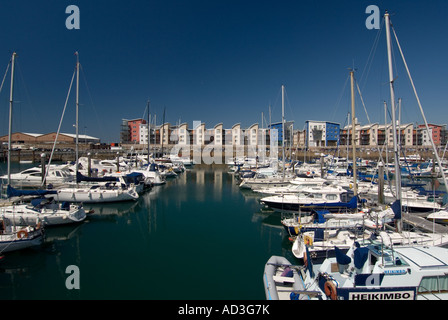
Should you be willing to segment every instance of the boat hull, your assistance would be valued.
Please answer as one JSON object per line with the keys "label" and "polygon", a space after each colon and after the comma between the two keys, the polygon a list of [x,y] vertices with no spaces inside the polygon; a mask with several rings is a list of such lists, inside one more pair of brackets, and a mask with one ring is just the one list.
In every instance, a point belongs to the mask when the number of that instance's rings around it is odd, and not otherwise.
{"label": "boat hull", "polygon": [[[266,299],[269,300],[289,300],[293,299],[295,291],[303,290],[302,281],[298,272],[292,268],[292,264],[284,257],[278,256],[272,256],[268,261],[265,266],[263,277]],[[287,267],[291,270],[289,276],[283,276],[282,274]]]}
{"label": "boat hull", "polygon": [[0,252],[4,253],[9,252],[21,250],[40,245],[43,243],[44,235],[43,229],[38,229],[28,233],[25,237],[20,238],[14,234],[14,235],[9,234],[7,235],[0,235]]}
{"label": "boat hull", "polygon": [[112,202],[131,201],[139,199],[138,193],[134,191],[124,192],[121,190],[85,189],[60,189],[54,197],[58,201],[80,202],[85,203],[101,203]]}
{"label": "boat hull", "polygon": [[2,217],[7,219],[13,223],[17,225],[28,225],[35,226],[40,223],[46,226],[66,225],[67,224],[76,223],[84,221],[86,217],[86,212],[82,207],[74,211],[65,213],[42,213],[29,211],[21,212],[18,210],[14,210],[14,212],[2,212]]}

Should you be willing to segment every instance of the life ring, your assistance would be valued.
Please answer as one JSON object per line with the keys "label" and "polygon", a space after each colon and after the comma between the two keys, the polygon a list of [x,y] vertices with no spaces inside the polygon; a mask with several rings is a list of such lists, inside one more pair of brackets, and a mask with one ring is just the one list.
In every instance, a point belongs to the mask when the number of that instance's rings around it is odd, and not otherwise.
{"label": "life ring", "polygon": [[23,238],[27,238],[28,236],[28,232],[25,230],[23,229],[17,232],[17,236],[19,239]]}
{"label": "life ring", "polygon": [[327,280],[325,283],[324,287],[324,291],[327,296],[330,297],[331,300],[337,300],[337,288],[335,283],[331,280]]}
{"label": "life ring", "polygon": [[309,235],[305,235],[303,239],[305,245],[310,246],[314,245],[313,244],[313,238],[310,236]]}

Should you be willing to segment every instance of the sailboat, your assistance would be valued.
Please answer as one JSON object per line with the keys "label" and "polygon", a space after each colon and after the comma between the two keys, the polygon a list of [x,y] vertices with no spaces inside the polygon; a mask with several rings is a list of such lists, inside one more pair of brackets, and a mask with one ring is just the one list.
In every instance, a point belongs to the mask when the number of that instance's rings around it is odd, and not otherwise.
{"label": "sailboat", "polygon": [[[44,228],[39,224],[36,226],[23,226],[21,227],[17,226],[12,222],[4,218],[0,218],[0,253],[1,253],[24,249],[34,246],[40,245],[43,241],[44,237]],[[10,93],[9,116],[8,163],[8,184],[11,171],[11,143],[12,121],[13,99],[14,75],[14,70],[16,54],[14,51],[11,60],[11,82]],[[7,203],[5,207],[10,207]]]}
{"label": "sailboat", "polygon": [[[417,243],[411,243],[407,245],[396,245],[394,238],[385,233],[379,232],[376,238],[371,237],[361,242],[353,241],[350,245],[346,254],[340,249],[340,244],[333,243],[335,256],[325,259],[322,264],[314,266],[310,252],[310,247],[306,245],[303,256],[305,265],[300,274],[300,281],[303,285],[299,295],[303,299],[356,300],[448,300],[448,248],[441,247],[439,243],[428,243],[422,246]],[[385,18],[388,52],[390,87],[392,106],[395,160],[395,172],[399,172],[395,119],[393,76],[390,34],[390,20],[389,15],[386,11]],[[406,239],[406,233],[402,231],[401,212],[401,183],[400,175],[395,175],[396,185],[397,205],[396,216],[398,232],[393,235],[401,235],[402,239]],[[446,236],[446,235],[428,235],[429,237]],[[292,298],[295,290],[290,290]]]}
{"label": "sailboat", "polygon": [[44,230],[43,226],[39,225],[33,226],[19,226],[15,225],[6,219],[0,218],[0,254],[13,251],[25,249],[32,247],[41,245],[43,241],[44,237]]}
{"label": "sailboat", "polygon": [[[54,226],[81,222],[86,219],[87,214],[82,205],[78,203],[65,202],[56,202],[52,196],[56,194],[56,190],[17,190],[8,185],[7,192],[8,199],[13,199],[11,205],[4,206],[0,206],[0,217],[7,220],[16,225],[28,225],[35,226],[39,224],[46,226]],[[22,201],[22,197],[32,197],[32,201],[26,202]]]}
{"label": "sailboat", "polygon": [[[398,231],[384,230],[366,230],[361,234],[357,234],[349,231],[339,232],[335,232],[334,234],[318,235],[314,232],[304,233],[296,239],[292,250],[296,257],[304,257],[306,245],[308,250],[316,256],[320,253],[324,253],[327,257],[330,251],[337,247],[343,250],[348,250],[356,242],[360,243],[369,238],[381,237],[384,244],[390,247],[409,245],[444,246],[448,244],[448,233],[429,233],[409,231],[404,231],[402,224],[402,212],[403,208],[413,207],[423,210],[424,202],[419,204],[417,199],[403,198],[401,187],[401,175],[395,175],[395,194],[396,200],[391,207],[393,211],[395,223]],[[386,26],[389,66],[390,91],[392,104],[392,117],[394,149],[394,160],[395,172],[400,172],[400,167],[398,147],[396,123],[395,118],[394,87],[393,83],[394,79],[392,65],[390,35],[390,29],[389,16],[386,12]],[[436,204],[432,203],[432,208],[437,208]],[[412,200],[418,203],[411,203]]]}
{"label": "sailboat", "polygon": [[[54,198],[59,201],[81,202],[86,203],[97,203],[114,202],[138,200],[139,195],[134,184],[128,184],[113,181],[99,182],[93,185],[88,185],[84,186],[79,184],[77,180],[76,186],[70,187],[58,188]],[[78,169],[78,121],[79,99],[79,69],[80,65],[78,52],[76,52],[77,61],[76,64],[76,73],[77,77],[76,86],[76,147],[76,173]]]}
{"label": "sailboat", "polygon": [[282,129],[283,132],[282,137],[282,172],[278,174],[276,169],[274,174],[269,174],[269,169],[259,169],[254,177],[243,178],[241,183],[239,185],[240,188],[245,189],[258,189],[268,187],[285,187],[289,185],[291,180],[297,176],[293,172],[289,172],[286,176],[285,163],[285,148],[284,144],[285,136],[285,130],[284,107],[285,86],[282,85]]}
{"label": "sailboat", "polygon": [[313,300],[442,300],[448,299],[448,248],[433,246],[401,246],[395,247],[387,246],[379,240],[370,240],[364,243],[355,242],[350,248],[347,253],[341,252],[336,245],[334,257],[326,258],[322,264],[314,264],[308,251],[305,256],[305,265],[300,269],[298,282],[302,285],[300,290],[289,289],[290,299]]}
{"label": "sailboat", "polygon": [[[86,213],[81,204],[74,204],[66,202],[62,203],[55,202],[52,196],[56,194],[55,190],[46,189],[38,190],[24,190],[16,189],[11,186],[11,177],[15,175],[10,173],[9,165],[10,161],[10,156],[8,156],[8,171],[7,180],[8,180],[6,193],[9,201],[0,207],[0,214],[1,218],[13,225],[28,226],[49,226],[81,222],[86,219]],[[37,175],[35,167],[29,171],[34,178],[29,180],[35,183],[39,180],[41,185],[43,177],[41,173],[42,169],[38,169]],[[61,178],[68,177],[61,174]],[[11,106],[12,104],[12,92],[11,94]],[[31,201],[25,201],[31,198]],[[12,78],[13,76],[13,68],[12,70]]]}
{"label": "sailboat", "polygon": [[[356,242],[361,244],[367,241],[378,239],[386,246],[393,247],[408,245],[443,246],[448,245],[448,233],[444,234],[436,233],[428,233],[413,231],[405,231],[397,232],[393,230],[386,229],[386,224],[393,220],[400,220],[400,208],[399,201],[395,201],[392,206],[379,212],[372,212],[364,215],[363,221],[359,221],[358,229],[350,226],[339,228],[333,228],[331,223],[327,226],[324,221],[321,225],[314,226],[303,224],[301,233],[295,239],[292,248],[292,252],[296,258],[303,259],[307,250],[315,261],[321,260],[326,257],[330,257],[335,255],[335,247],[338,247],[340,251],[345,252],[349,250]],[[332,218],[338,216],[338,214],[334,214]]]}

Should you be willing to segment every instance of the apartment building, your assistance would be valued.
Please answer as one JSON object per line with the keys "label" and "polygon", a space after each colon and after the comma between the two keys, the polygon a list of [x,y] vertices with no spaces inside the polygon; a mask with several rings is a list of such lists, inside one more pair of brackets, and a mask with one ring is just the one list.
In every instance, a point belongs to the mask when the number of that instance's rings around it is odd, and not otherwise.
{"label": "apartment building", "polygon": [[307,120],[305,126],[306,136],[306,140],[305,142],[307,147],[318,147],[337,146],[338,142],[340,138],[340,124],[332,122],[324,121],[317,121]]}
{"label": "apartment building", "polygon": [[[249,147],[269,146],[271,141],[277,141],[278,145],[282,145],[283,133],[281,123],[275,123],[267,128],[260,128],[258,122],[247,128],[242,128],[239,122],[228,129],[224,128],[222,123],[218,123],[212,128],[207,128],[205,123],[196,120],[190,130],[187,123],[173,125],[166,123],[162,125],[150,126],[142,119],[134,119],[132,120],[123,120],[121,138],[127,138],[126,142],[134,142],[147,145],[149,136],[151,145],[176,145],[205,146],[211,144],[218,146],[226,146],[231,145],[237,147],[251,146]],[[340,124],[334,122],[307,120],[305,124],[305,130],[293,130],[293,121],[285,122],[285,146],[296,148],[306,148],[335,147],[339,145],[352,145],[352,134],[355,134],[355,144],[360,147],[376,147],[386,145],[393,148],[393,128],[392,124],[382,125],[377,123],[365,125],[361,125],[356,120],[354,133],[350,124],[340,129]],[[431,136],[436,146],[444,146],[448,140],[446,125],[429,124],[429,134],[424,125],[415,126],[411,123],[397,126],[397,136],[401,146],[407,147],[418,146],[430,146],[430,138]],[[273,136],[273,129],[276,129],[277,136]],[[151,132],[148,136],[148,126]]]}
{"label": "apartment building", "polygon": [[423,146],[431,146],[430,137],[433,141],[436,146],[444,146],[448,143],[446,125],[428,124],[429,132],[426,128],[426,125],[418,125],[416,130],[419,144]]}

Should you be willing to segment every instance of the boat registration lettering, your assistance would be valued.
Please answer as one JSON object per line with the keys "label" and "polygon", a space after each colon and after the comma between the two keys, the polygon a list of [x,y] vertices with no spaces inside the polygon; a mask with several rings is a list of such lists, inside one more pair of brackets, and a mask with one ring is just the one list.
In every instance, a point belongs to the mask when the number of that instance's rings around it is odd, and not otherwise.
{"label": "boat registration lettering", "polygon": [[392,291],[370,292],[349,292],[349,300],[414,300],[414,291],[410,290],[411,291]]}
{"label": "boat registration lettering", "polygon": [[395,270],[386,270],[383,272],[387,275],[402,275],[407,273],[408,272],[404,269],[399,269]]}

